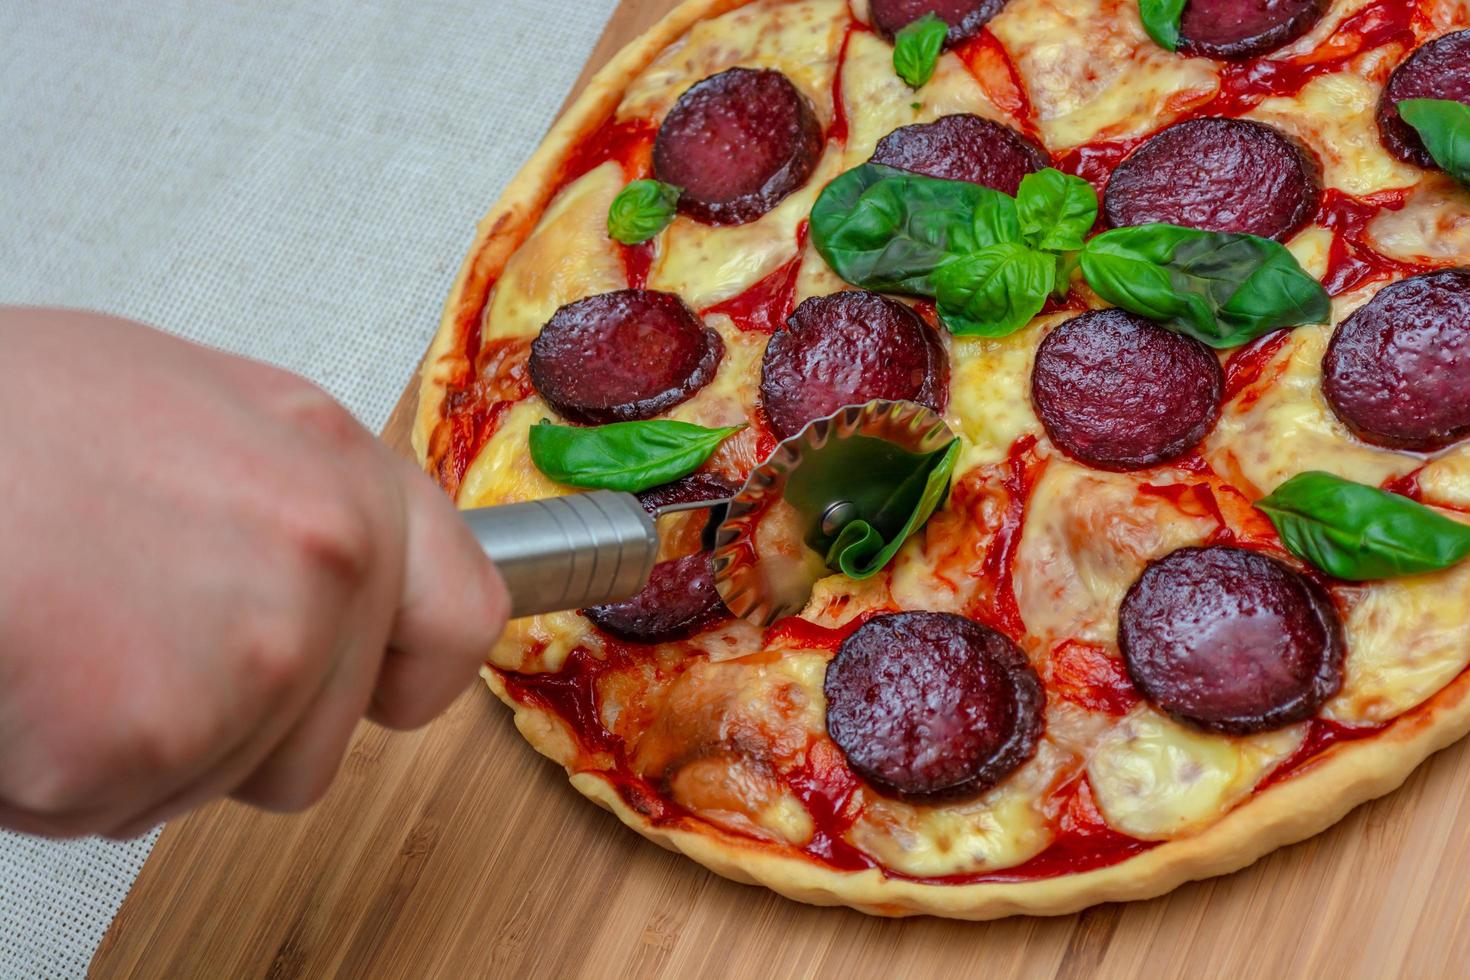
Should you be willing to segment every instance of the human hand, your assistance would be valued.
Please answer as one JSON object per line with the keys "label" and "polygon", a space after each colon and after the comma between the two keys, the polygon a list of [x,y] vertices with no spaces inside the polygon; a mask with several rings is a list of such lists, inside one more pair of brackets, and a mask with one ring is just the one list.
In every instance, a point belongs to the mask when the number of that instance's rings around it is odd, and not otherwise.
{"label": "human hand", "polygon": [[507,617],[505,587],[442,493],[416,468],[396,458],[323,391],[285,372],[196,346],[124,320],[71,311],[0,309],[0,358],[7,370],[0,392],[0,543],[0,825],[37,834],[133,836],[185,809],[224,794],[268,809],[299,809],[318,799],[330,782],[360,717],[401,729],[421,725],[442,711],[472,679]]}

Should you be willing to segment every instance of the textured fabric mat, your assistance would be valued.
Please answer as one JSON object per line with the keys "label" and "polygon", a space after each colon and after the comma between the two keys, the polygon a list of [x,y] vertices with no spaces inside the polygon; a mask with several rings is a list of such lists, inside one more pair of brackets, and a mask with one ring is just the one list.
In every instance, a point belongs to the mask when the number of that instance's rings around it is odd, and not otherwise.
{"label": "textured fabric mat", "polygon": [[[617,2],[613,0],[0,0],[0,302],[89,307],[136,318],[196,340],[282,365],[320,382],[374,429],[381,426],[433,331],[442,302],[480,216],[541,138]],[[120,846],[93,840],[55,845],[0,832],[0,977],[79,977],[156,837]]]}

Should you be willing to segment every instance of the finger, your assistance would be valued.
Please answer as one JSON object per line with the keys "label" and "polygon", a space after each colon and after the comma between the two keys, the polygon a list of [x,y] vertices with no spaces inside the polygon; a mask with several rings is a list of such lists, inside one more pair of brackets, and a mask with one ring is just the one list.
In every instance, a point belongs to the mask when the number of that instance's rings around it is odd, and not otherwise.
{"label": "finger", "polygon": [[450,502],[425,475],[405,463],[404,492],[408,523],[404,586],[390,642],[374,694],[369,717],[386,726],[403,729],[420,727],[448,707],[475,677],[506,622],[510,604],[504,583]]}

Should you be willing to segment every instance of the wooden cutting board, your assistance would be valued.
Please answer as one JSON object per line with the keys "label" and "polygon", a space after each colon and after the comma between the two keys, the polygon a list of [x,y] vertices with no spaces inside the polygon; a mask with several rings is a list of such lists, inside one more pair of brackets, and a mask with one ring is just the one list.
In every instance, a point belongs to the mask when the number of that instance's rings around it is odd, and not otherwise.
{"label": "wooden cutting board", "polygon": [[[845,910],[804,907],[757,888],[733,884],[647,842],[571,790],[561,769],[536,754],[514,731],[509,712],[478,684],[440,720],[420,733],[393,734],[364,725],[328,798],[304,817],[267,816],[232,804],[218,804],[168,826],[91,964],[97,977],[665,977],[968,976],[997,980],[1014,977],[1424,977],[1466,975],[1470,961],[1470,833],[1459,817],[1470,798],[1470,746],[1463,742],[1430,760],[1397,793],[1357,810],[1329,833],[1271,856],[1230,877],[1189,885],[1153,902],[1103,906],[1069,917],[970,924],[928,919],[876,920]],[[675,0],[623,0],[578,83],[673,6]],[[407,455],[412,384],[383,436]]]}

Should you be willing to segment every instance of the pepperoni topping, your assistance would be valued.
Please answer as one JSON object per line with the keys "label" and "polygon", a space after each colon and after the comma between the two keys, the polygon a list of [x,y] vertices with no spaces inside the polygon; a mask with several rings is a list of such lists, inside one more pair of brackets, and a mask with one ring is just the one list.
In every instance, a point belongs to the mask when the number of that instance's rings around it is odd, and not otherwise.
{"label": "pepperoni topping", "polygon": [[647,586],[632,599],[583,609],[583,614],[602,630],[620,640],[642,643],[660,643],[685,639],[730,616],[715,586],[711,552],[704,551],[661,563],[654,566]]}
{"label": "pepperoni topping", "polygon": [[1400,117],[1397,106],[1402,100],[1420,98],[1453,101],[1470,104],[1470,30],[1464,30],[1438,38],[1420,47],[1393,72],[1382,94],[1377,112],[1377,120],[1383,145],[1398,159],[1427,168],[1437,167],[1417,131]]}
{"label": "pepperoni topping", "polygon": [[713,473],[699,472],[669,483],[655,487],[637,494],[639,501],[650,514],[662,507],[730,498],[740,491],[741,486]]}
{"label": "pepperoni topping", "polygon": [[677,210],[701,222],[718,225],[748,223],[765,214],[810,178],[821,154],[825,137],[809,102],[782,72],[766,69],[733,68],[698,82],[680,97],[660,127],[653,149],[653,169],[658,180],[683,188]]}
{"label": "pepperoni topping", "polygon": [[1384,447],[1429,452],[1470,437],[1470,270],[1454,269],[1414,277],[1386,287],[1336,328],[1323,362],[1323,391],[1334,412],[1361,439]]}
{"label": "pepperoni topping", "polygon": [[629,289],[594,296],[560,307],[532,344],[528,367],[535,390],[564,418],[581,424],[598,424],[651,418],[688,399],[713,378],[723,352],[723,340],[673,294]]}
{"label": "pepperoni topping", "polygon": [[1119,639],[1128,673],[1145,698],[1176,719],[1210,731],[1240,735],[1278,728],[1309,718],[1341,688],[1345,642],[1339,617],[1326,591],[1284,563],[1261,553],[1231,547],[1183,548],[1150,565],[1126,595],[1120,611]]}
{"label": "pepperoni topping", "polygon": [[947,389],[948,367],[945,353],[932,329],[913,310],[894,300],[866,291],[849,291],[805,300],[769,342],[762,363],[761,398],[773,433],[782,440],[796,433],[807,423],[849,405],[865,403],[873,399],[910,400],[941,411]]}
{"label": "pepperoni topping", "polygon": [[995,786],[1033,756],[1042,732],[1044,696],[1040,680],[1023,652],[1003,635],[957,615],[933,612],[905,612],[879,616],[864,624],[843,642],[826,671],[827,730],[854,771],[880,792],[917,802],[936,802],[976,796]]}
{"label": "pepperoni topping", "polygon": [[1038,349],[1032,373],[1032,402],[1052,442],[1067,454],[1090,466],[1111,470],[1132,470],[1153,466],[1185,454],[1206,436],[1220,416],[1224,376],[1216,355],[1203,344],[1118,308],[1089,312],[1063,323],[1048,335]]}
{"label": "pepperoni topping", "polygon": [[1328,0],[1189,0],[1183,11],[1180,26],[1181,46],[1184,53],[1223,59],[1244,59],[1258,56],[1288,44],[1309,32],[1324,15],[1330,4]]}
{"label": "pepperoni topping", "polygon": [[1213,231],[1243,233],[1283,240],[1304,226],[1316,211],[1321,192],[1320,167],[1302,146],[1268,125],[1240,119],[1202,118],[1170,126],[1140,146],[1114,172],[1104,195],[1105,218],[1114,228],[1160,222]]}
{"label": "pepperoni topping", "polygon": [[946,46],[953,47],[978,34],[982,27],[1003,9],[1008,0],[870,0],[871,19],[874,26],[890,40],[905,26],[927,14],[934,13],[949,25]]}
{"label": "pepperoni topping", "polygon": [[1024,176],[1050,166],[1050,158],[1045,150],[1008,126],[970,114],[956,114],[942,117],[934,122],[901,127],[879,141],[870,161],[932,177],[972,182],[1015,196]]}

